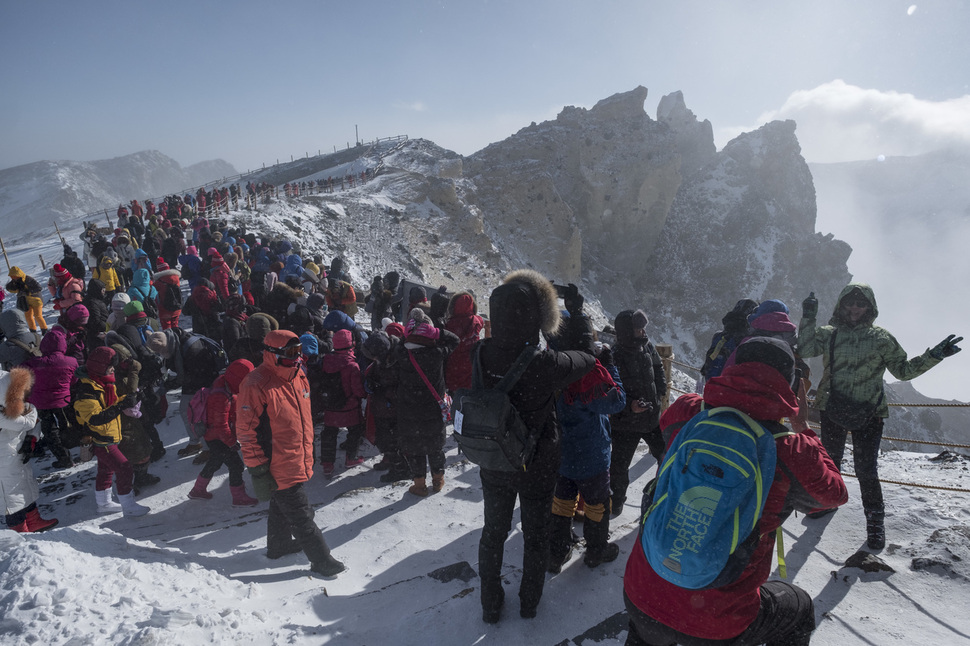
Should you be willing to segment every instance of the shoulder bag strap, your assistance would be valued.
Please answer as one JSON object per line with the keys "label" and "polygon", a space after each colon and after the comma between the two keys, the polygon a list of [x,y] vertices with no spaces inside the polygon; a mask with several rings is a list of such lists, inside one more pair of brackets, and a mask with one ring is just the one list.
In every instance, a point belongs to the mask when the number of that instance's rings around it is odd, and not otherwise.
{"label": "shoulder bag strap", "polygon": [[411,363],[421,378],[428,389],[434,396],[439,403],[443,400],[441,396],[430,382],[416,360],[412,352],[408,349],[408,353]]}

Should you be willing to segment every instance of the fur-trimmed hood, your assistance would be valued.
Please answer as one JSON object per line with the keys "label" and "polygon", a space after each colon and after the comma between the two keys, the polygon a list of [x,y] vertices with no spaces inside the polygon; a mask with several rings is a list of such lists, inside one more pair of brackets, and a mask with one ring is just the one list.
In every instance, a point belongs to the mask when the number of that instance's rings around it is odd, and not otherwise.
{"label": "fur-trimmed hood", "polygon": [[169,269],[157,272],[153,276],[153,281],[158,282],[160,279],[171,276],[176,278],[177,281],[181,275],[179,269]]}
{"label": "fur-trimmed hood", "polygon": [[34,382],[34,375],[28,368],[20,367],[14,367],[9,373],[0,371],[0,400],[4,409],[0,412],[9,419],[16,419],[23,415],[25,410],[25,400]]}
{"label": "fur-trimmed hood", "polygon": [[524,269],[511,272],[503,279],[503,284],[493,290],[489,300],[492,336],[499,345],[507,347],[519,347],[528,344],[538,345],[540,332],[551,335],[560,325],[560,314],[555,286],[538,272],[533,270]]}

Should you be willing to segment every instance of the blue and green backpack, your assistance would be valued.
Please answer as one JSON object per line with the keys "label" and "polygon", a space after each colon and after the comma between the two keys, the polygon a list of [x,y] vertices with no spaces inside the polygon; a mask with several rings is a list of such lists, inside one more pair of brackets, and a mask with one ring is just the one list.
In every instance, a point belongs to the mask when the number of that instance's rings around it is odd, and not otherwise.
{"label": "blue and green backpack", "polygon": [[643,505],[640,539],[644,553],[652,569],[670,583],[686,589],[703,589],[720,587],[735,580],[747,565],[759,540],[758,524],[773,480],[776,464],[775,435],[745,413],[731,407],[720,407],[701,411],[684,425],[667,451],[657,476],[648,486]]}

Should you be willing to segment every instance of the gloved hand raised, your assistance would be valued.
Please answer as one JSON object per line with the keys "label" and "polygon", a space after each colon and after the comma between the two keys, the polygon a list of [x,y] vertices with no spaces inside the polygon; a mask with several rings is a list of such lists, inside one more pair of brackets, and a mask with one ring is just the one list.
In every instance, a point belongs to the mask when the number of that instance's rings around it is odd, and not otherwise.
{"label": "gloved hand raised", "polygon": [[584,302],[584,298],[580,293],[578,288],[575,284],[569,283],[563,298],[565,307],[568,313],[574,316],[581,315]]}
{"label": "gloved hand raised", "polygon": [[816,318],[818,311],[818,301],[813,291],[802,303],[802,316],[805,318]]}
{"label": "gloved hand raised", "polygon": [[37,445],[37,438],[31,435],[27,435],[18,451],[18,454],[22,454],[22,461],[25,465],[33,456],[33,453]]}
{"label": "gloved hand raised", "polygon": [[952,334],[942,341],[929,352],[930,356],[938,360],[951,356],[961,351],[961,348],[955,345],[963,340],[963,337],[955,337],[957,336]]}
{"label": "gloved hand raised", "polygon": [[255,494],[258,500],[265,502],[269,500],[274,492],[279,488],[270,471],[270,466],[268,462],[248,469],[250,473]]}
{"label": "gloved hand raised", "polygon": [[602,348],[597,358],[602,366],[609,366],[614,364],[614,362],[612,350],[608,344],[603,344]]}

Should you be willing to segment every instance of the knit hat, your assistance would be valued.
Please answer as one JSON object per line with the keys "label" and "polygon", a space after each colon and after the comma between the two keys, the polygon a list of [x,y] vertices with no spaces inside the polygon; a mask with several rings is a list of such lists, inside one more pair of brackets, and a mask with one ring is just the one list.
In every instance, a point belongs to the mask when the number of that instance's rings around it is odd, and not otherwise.
{"label": "knit hat", "polygon": [[373,360],[378,360],[384,357],[389,352],[391,345],[390,338],[386,332],[382,331],[377,331],[368,336],[362,345],[362,349],[365,356]]}
{"label": "knit hat", "polygon": [[109,368],[115,364],[116,351],[111,348],[106,346],[100,346],[91,351],[86,362],[87,369],[89,374],[95,376],[104,376]]}
{"label": "knit hat", "polygon": [[171,357],[174,347],[174,335],[170,335],[166,333],[168,331],[162,331],[158,332],[153,332],[148,334],[146,345],[151,351],[165,359]]}
{"label": "knit hat", "polygon": [[79,302],[72,305],[65,311],[63,316],[69,321],[76,326],[82,326],[86,325],[90,317],[90,313],[87,307],[82,303]]}
{"label": "knit hat", "polygon": [[125,306],[130,302],[130,298],[125,292],[120,292],[115,294],[112,298],[111,304],[111,308],[113,311],[122,312]]}
{"label": "knit hat", "polygon": [[333,347],[335,351],[339,351],[349,349],[353,347],[353,337],[350,331],[345,329],[336,331],[333,335]]}
{"label": "knit hat", "polygon": [[770,337],[752,337],[740,344],[735,352],[735,364],[741,364],[751,362],[762,363],[776,370],[794,391],[796,386],[795,359],[791,347],[784,341]]}
{"label": "knit hat", "polygon": [[300,340],[302,348],[302,353],[307,356],[310,356],[319,354],[319,341],[315,334],[309,333],[305,333],[300,336]]}
{"label": "knit hat", "polygon": [[406,334],[404,326],[397,322],[392,322],[385,326],[384,330],[388,335],[403,339]]}
{"label": "knit hat", "polygon": [[760,303],[753,313],[748,316],[747,320],[749,324],[762,315],[774,312],[782,312],[786,314],[789,314],[789,309],[783,301],[776,299],[770,299]]}
{"label": "knit hat", "polygon": [[52,269],[51,275],[53,276],[58,283],[64,282],[71,278],[70,272],[60,264],[55,264]]}
{"label": "knit hat", "polygon": [[170,267],[167,263],[162,257],[158,257],[156,261],[156,267],[157,271],[166,271],[170,269]]}
{"label": "knit hat", "polygon": [[194,256],[198,257],[198,250],[196,246],[192,245],[191,245],[189,246],[188,246],[186,251],[188,255]]}
{"label": "knit hat", "polygon": [[311,311],[324,311],[327,309],[325,295],[318,293],[313,293],[308,298],[306,304]]}
{"label": "knit hat", "polygon": [[123,311],[126,318],[126,322],[131,323],[137,323],[147,319],[147,315],[144,311],[143,304],[139,301],[135,300],[130,302],[124,306]]}
{"label": "knit hat", "polygon": [[26,274],[17,266],[12,266],[8,272],[8,276],[14,279],[21,279],[26,277]]}

